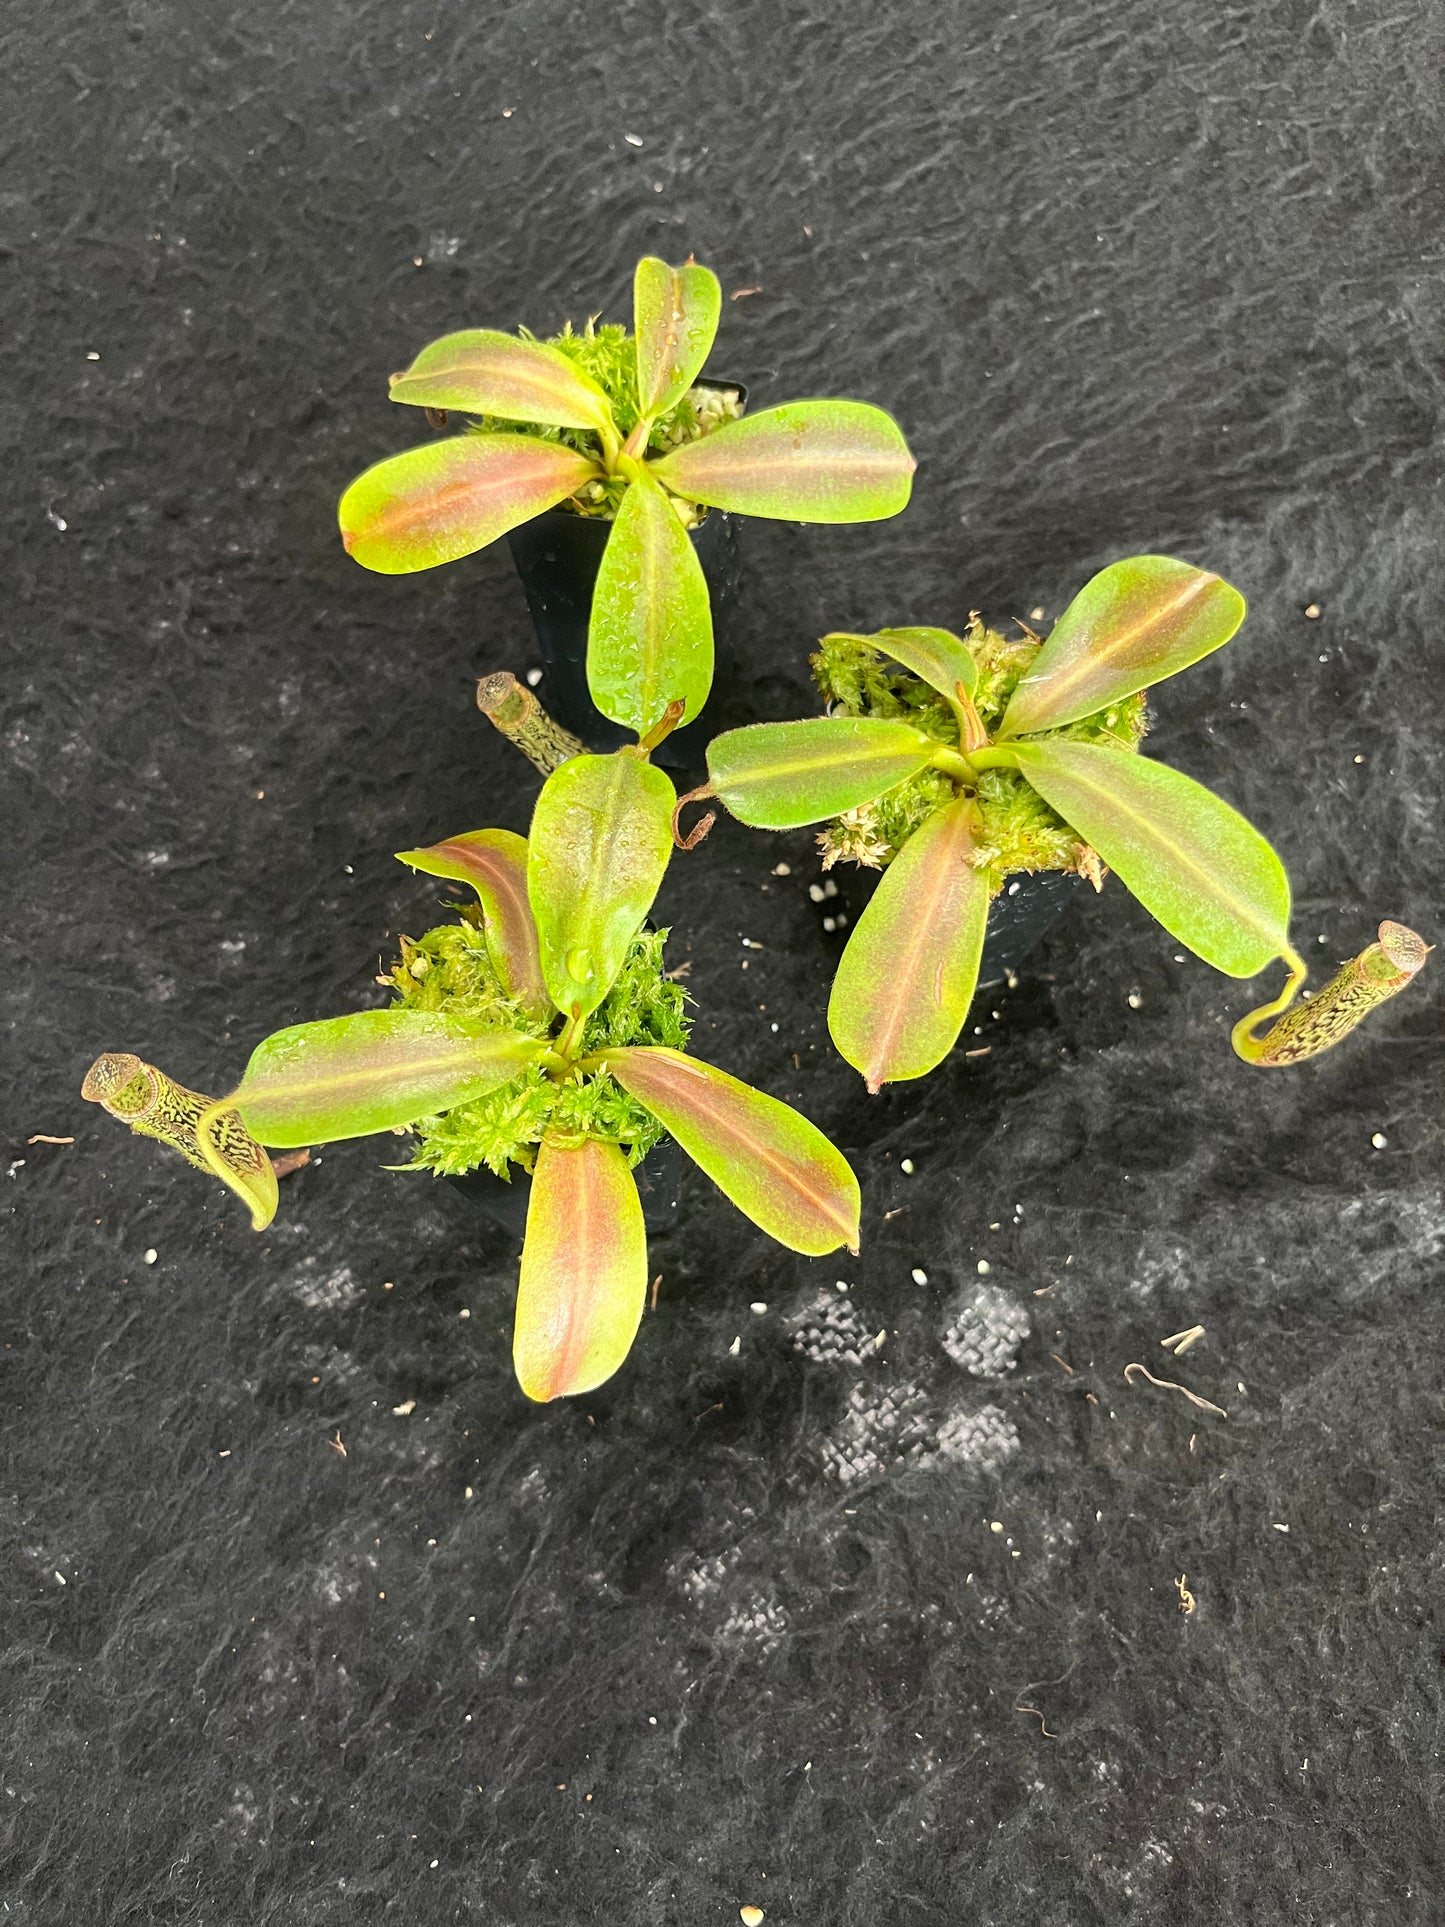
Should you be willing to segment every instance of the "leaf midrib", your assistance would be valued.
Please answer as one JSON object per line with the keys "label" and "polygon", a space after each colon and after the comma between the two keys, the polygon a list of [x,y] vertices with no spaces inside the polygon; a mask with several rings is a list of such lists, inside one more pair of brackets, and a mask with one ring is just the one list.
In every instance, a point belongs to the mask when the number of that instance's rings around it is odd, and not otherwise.
{"label": "leaf midrib", "polygon": [[[823,1196],[801,1180],[795,1168],[787,1164],[776,1154],[750,1140],[736,1125],[730,1123],[706,1104],[694,1104],[691,1108],[702,1113],[710,1122],[733,1141],[749,1148],[753,1156],[779,1175],[793,1189],[811,1201],[829,1223],[839,1226],[850,1238],[853,1231],[851,1222],[840,1217]],[[696,1076],[702,1090],[711,1094],[713,1088],[706,1072],[689,1065],[684,1060],[681,1066]],[[662,1047],[654,1047],[657,1056],[662,1056]],[[669,1052],[668,1061],[676,1064],[677,1060]],[[646,1097],[638,1094],[641,1102],[647,1103]]]}
{"label": "leaf midrib", "polygon": [[1114,659],[1148,628],[1176,615],[1210,585],[1222,581],[1218,575],[1205,572],[1188,584],[1171,603],[1137,623],[1133,628],[1116,637],[1102,649],[1086,650],[1075,658],[1072,667],[1066,665],[1062,672],[1050,671],[1042,675],[1021,678],[1020,686],[1028,688],[1032,694],[1043,696],[1055,713],[1069,702],[1069,692],[1078,688],[1093,668],[1114,668]]}
{"label": "leaf midrib", "polygon": [[[1153,820],[1139,813],[1089,776],[1074,775],[1073,779],[1139,827],[1161,847],[1177,857],[1181,865],[1203,881],[1208,894],[1227,909],[1238,908],[1236,901],[1220,884],[1216,874],[1203,868],[1190,856],[1164,837]],[[1260,935],[1278,945],[1288,933],[1278,931],[1259,921],[1254,914],[1246,914],[1240,910],[1240,921]],[[1104,756],[1132,754],[1100,748],[1096,752]],[[1037,749],[1039,745],[1019,745],[1020,750]],[[1073,745],[1075,749],[1093,750],[1095,746]],[[1023,765],[1024,773],[1028,775],[1027,765]]]}

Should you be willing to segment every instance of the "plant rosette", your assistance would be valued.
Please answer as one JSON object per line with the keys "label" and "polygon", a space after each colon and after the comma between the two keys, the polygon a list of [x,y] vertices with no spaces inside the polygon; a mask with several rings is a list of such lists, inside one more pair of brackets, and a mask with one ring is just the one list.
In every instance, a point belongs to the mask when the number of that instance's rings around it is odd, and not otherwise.
{"label": "plant rosette", "polygon": [[462,919],[407,942],[388,982],[399,998],[391,1007],[292,1026],[263,1040],[237,1087],[218,1101],[190,1092],[128,1053],[102,1056],[87,1075],[83,1093],[136,1130],[169,1144],[246,1200],[258,1231],[273,1220],[278,1177],[267,1153],[392,1131],[417,1134],[412,1167],[446,1174],[518,1164],[532,1174],[514,1328],[515,1375],[527,1397],[541,1401],[595,1389],[624,1363],[641,1321],[648,1275],[645,1225],[632,1167],[667,1133],[756,1225],[788,1248],[812,1256],[859,1244],[859,1187],[849,1164],[816,1127],[789,1106],[688,1055],[683,992],[662,974],[663,933],[642,930],[670,857],[674,788],[641,747],[569,759],[543,785],[528,836],[484,829],[401,855],[416,870],[472,886],[478,902]]}
{"label": "plant rosette", "polygon": [[722,292],[713,272],[690,261],[678,269],[646,256],[634,274],[634,336],[615,326],[565,334],[547,342],[487,329],[459,331],[432,342],[390,386],[393,401],[471,420],[465,431],[385,459],[354,481],[340,500],[339,519],[344,545],[357,563],[383,574],[411,573],[462,558],[558,505],[612,522],[597,574],[588,628],[587,675],[592,702],[607,720],[644,736],[675,697],[683,699],[683,725],[695,718],[710,691],[715,660],[708,584],[688,532],[706,508],[801,522],[865,522],[894,516],[908,504],[914,462],[897,424],[881,408],[850,400],[804,400],[741,415],[735,392],[699,382],[718,327]]}
{"label": "plant rosette", "polygon": [[[1228,643],[1245,617],[1245,599],[1218,576],[1171,558],[1141,555],[1106,567],[1075,597],[1046,639],[1007,640],[975,617],[965,637],[922,626],[824,637],[813,665],[830,714],[727,731],[708,746],[709,783],[682,802],[714,796],[741,822],[774,831],[821,823],[825,866],[843,858],[885,871],[842,956],[829,1002],[832,1041],[873,1090],[931,1072],[954,1047],[975,993],[991,901],[1012,873],[1075,870],[1100,887],[1109,868],[1173,937],[1221,972],[1243,980],[1281,959],[1289,972],[1281,995],[1234,1026],[1234,1048],[1250,1064],[1291,1064],[1329,1047],[1416,975],[1429,950],[1415,933],[1393,922],[1317,996],[1291,1009],[1307,970],[1289,940],[1290,884],[1277,852],[1235,809],[1194,780],[1138,753],[1147,722],[1143,691]],[[706,834],[709,818],[684,840],[690,848]]]}

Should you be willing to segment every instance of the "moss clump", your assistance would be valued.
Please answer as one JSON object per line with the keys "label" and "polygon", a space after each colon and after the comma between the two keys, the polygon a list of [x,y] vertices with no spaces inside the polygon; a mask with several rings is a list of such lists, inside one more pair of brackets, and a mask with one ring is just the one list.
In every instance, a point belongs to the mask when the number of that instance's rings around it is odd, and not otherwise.
{"label": "moss clump", "polygon": [[[1012,873],[1050,869],[1076,871],[1097,879],[1099,858],[1016,771],[984,772],[976,790],[982,826],[978,858],[995,895]],[[826,636],[811,661],[815,679],[832,713],[900,719],[952,746],[959,738],[953,710],[941,695],[859,636]],[[938,771],[927,770],[873,802],[833,820],[819,837],[825,869],[841,859],[883,869],[928,816],[955,796],[955,785]],[[1014,641],[989,628],[974,614],[962,639],[979,670],[973,702],[990,734],[998,727],[1014,689],[1041,646],[1030,634]],[[1142,693],[1048,734],[1135,751],[1147,730],[1147,709]]]}
{"label": "moss clump", "polygon": [[[608,399],[618,429],[624,440],[639,420],[634,337],[620,324],[597,325],[594,318],[578,333],[570,324],[545,344],[561,352],[602,388]],[[696,440],[744,412],[738,390],[700,385],[689,390],[672,410],[658,418],[649,434],[648,453],[660,455],[688,440]],[[602,458],[601,442],[593,430],[517,423],[494,417],[480,417],[472,424],[478,431],[519,433],[569,446],[591,457]],[[619,477],[592,480],[562,506],[588,518],[613,519],[627,484]],[[684,526],[695,527],[707,512],[703,506],[671,495]],[[524,327],[517,332],[523,339],[537,339]]]}
{"label": "moss clump", "polygon": [[[411,1166],[453,1176],[484,1166],[505,1178],[512,1162],[530,1171],[544,1130],[551,1126],[568,1133],[586,1133],[621,1145],[635,1166],[664,1135],[663,1125],[605,1072],[581,1073],[559,1082],[536,1065],[503,1089],[412,1126],[417,1141]],[[477,912],[468,909],[457,923],[438,926],[417,940],[402,939],[402,956],[387,978],[402,1006],[429,1011],[449,1009],[542,1037],[560,1026],[559,1017],[538,1022],[504,995],[492,968]],[[690,1029],[684,990],[662,974],[666,931],[639,933],[610,992],[584,1025],[579,1054],[632,1045],[663,1045],[684,1050]]]}

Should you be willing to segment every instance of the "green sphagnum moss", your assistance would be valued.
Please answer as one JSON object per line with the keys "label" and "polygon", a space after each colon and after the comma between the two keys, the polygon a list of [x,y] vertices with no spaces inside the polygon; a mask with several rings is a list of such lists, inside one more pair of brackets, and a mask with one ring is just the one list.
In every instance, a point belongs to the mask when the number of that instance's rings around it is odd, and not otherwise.
{"label": "green sphagnum moss", "polygon": [[[992,770],[982,775],[977,794],[982,823],[980,861],[995,895],[1011,874],[1051,869],[1096,874],[1097,856],[1016,771]],[[957,720],[940,694],[859,637],[842,635],[827,637],[811,659],[815,679],[832,713],[903,720],[943,742],[957,744]],[[869,867],[884,868],[927,817],[954,797],[954,786],[940,772],[928,770],[874,802],[834,819],[819,836],[825,868],[840,860]],[[1011,641],[973,615],[962,637],[979,670],[974,702],[986,729],[996,730],[1015,687],[1040,647],[1030,635]],[[1136,751],[1147,730],[1147,706],[1141,693],[1051,734]]]}
{"label": "green sphagnum moss", "polygon": [[[665,1134],[662,1125],[606,1073],[577,1073],[559,1084],[535,1066],[504,1089],[412,1126],[416,1142],[410,1167],[456,1176],[483,1166],[506,1178],[511,1162],[530,1172],[545,1127],[587,1133],[620,1144],[634,1167]],[[450,1010],[541,1036],[558,1027],[561,1019],[537,1022],[503,994],[491,966],[477,913],[464,910],[460,921],[436,927],[417,940],[402,939],[400,959],[388,976],[401,1005],[425,1011]],[[666,931],[639,933],[608,996],[586,1022],[579,1054],[631,1045],[664,1045],[684,1050],[690,1030],[685,991],[662,974]]]}
{"label": "green sphagnum moss", "polygon": [[[604,390],[618,429],[625,440],[639,420],[634,337],[622,324],[598,324],[593,317],[579,333],[569,323],[562,333],[549,338],[545,344],[562,352]],[[698,439],[744,412],[737,389],[700,384],[689,390],[675,407],[655,421],[648,439],[648,454],[659,455],[684,442]],[[593,430],[516,423],[491,416],[474,420],[474,429],[489,432],[516,432],[565,445],[591,456],[601,456],[601,443]],[[613,519],[627,484],[622,477],[592,481],[562,506],[586,517]],[[695,527],[707,513],[703,506],[671,495],[684,526]],[[527,340],[538,339],[523,327],[516,332]]]}

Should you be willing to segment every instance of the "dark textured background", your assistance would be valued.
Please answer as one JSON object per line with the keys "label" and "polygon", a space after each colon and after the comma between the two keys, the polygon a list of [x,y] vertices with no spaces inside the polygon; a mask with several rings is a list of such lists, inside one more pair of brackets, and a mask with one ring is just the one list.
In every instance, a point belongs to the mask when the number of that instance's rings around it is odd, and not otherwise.
{"label": "dark textured background", "polygon": [[[1308,0],[725,6],[133,0],[64,10],[13,0],[3,18],[5,837],[9,1257],[3,1269],[4,1742],[0,1890],[5,1922],[295,1927],[389,1921],[694,1927],[760,1904],[770,1924],[1438,1923],[1442,1700],[1439,967],[1341,1051],[1294,1073],[1251,1073],[1230,1057],[1226,1028],[1254,995],[1189,960],[1113,885],[1073,910],[1017,988],[978,1014],[992,1052],[872,1101],[829,1051],[820,1015],[838,938],[807,899],[808,841],[723,829],[664,888],[708,1056],[805,1106],[850,1152],[865,1184],[865,1255],[841,1267],[782,1255],[693,1177],[684,1227],[655,1244],[661,1304],[606,1392],[556,1409],[526,1406],[506,1351],[514,1248],[426,1180],[378,1175],[384,1144],[328,1150],[258,1240],[231,1198],[78,1101],[97,1050],[128,1047],[218,1091],[267,1029],[368,1003],[377,957],[437,901],[388,852],[490,822],[524,829],[534,785],[470,705],[479,668],[527,665],[534,645],[504,548],[406,581],[368,577],[343,558],[332,518],[344,482],[415,431],[385,400],[385,375],[447,328],[622,316],[637,253],[706,259],[731,291],[714,363],[768,399],[853,393],[896,411],[921,461],[914,505],[892,525],[823,531],[751,523],[715,723],[797,712],[820,629],[1057,610],[1094,567],[1142,548],[1208,561],[1252,600],[1241,640],[1158,695],[1158,747],[1274,835],[1297,883],[1297,939],[1327,968],[1393,914],[1440,935],[1442,12]],[[940,1343],[987,1260],[973,1364],[1006,1367],[1026,1314],[1014,1368],[978,1378]],[[1223,1421],[1121,1376],[1136,1358],[1228,1408]],[[819,1362],[812,1297],[837,1279],[835,1354]],[[1198,1319],[1208,1338],[1174,1368],[1157,1340]]]}

